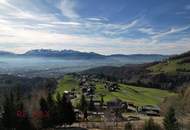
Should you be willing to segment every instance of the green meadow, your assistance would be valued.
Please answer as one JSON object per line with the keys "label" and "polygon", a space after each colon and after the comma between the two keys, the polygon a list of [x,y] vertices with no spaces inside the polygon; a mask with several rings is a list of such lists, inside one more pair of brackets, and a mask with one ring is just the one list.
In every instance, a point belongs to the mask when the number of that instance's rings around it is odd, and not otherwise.
{"label": "green meadow", "polygon": [[[175,93],[165,90],[156,89],[152,88],[146,88],[138,86],[127,85],[123,84],[119,84],[120,88],[121,89],[115,92],[110,92],[106,89],[104,88],[104,84],[101,82],[96,82],[96,86],[95,97],[98,99],[100,99],[100,95],[104,95],[104,100],[105,102],[110,101],[115,99],[119,99],[123,101],[126,101],[131,102],[137,105],[159,105],[164,99],[165,98],[170,96],[175,95]],[[55,98],[57,93],[63,94],[65,90],[66,91],[69,91],[73,89],[75,89],[75,91],[78,96],[77,98],[73,100],[74,104],[76,104],[79,100],[80,94],[81,96],[81,91],[79,87],[79,81],[75,79],[71,76],[70,75],[66,75],[63,79],[60,80],[57,88],[54,95]]]}

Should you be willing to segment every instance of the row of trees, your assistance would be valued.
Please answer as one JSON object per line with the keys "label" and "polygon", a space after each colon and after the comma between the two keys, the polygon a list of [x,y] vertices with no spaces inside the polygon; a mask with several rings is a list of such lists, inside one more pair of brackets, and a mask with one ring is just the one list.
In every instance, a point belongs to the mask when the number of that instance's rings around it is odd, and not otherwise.
{"label": "row of trees", "polygon": [[36,112],[31,113],[27,112],[27,111],[24,105],[23,100],[19,95],[13,94],[12,92],[8,95],[6,95],[5,101],[3,105],[3,110],[2,121],[3,129],[8,130],[13,130],[11,129],[20,130],[32,130],[37,127],[35,126],[34,128],[34,124],[30,122],[33,120],[37,121],[38,120],[40,125],[36,126],[43,129],[44,128],[53,128],[55,127],[65,125],[63,126],[71,125],[75,120],[75,114],[74,109],[70,100],[66,95],[60,96],[58,93],[57,97],[57,101],[55,101],[50,93],[48,94],[47,98],[43,98],[43,96],[39,101],[39,110]]}
{"label": "row of trees", "polygon": [[[74,122],[76,121],[76,117],[75,114],[74,109],[70,100],[67,95],[63,95],[57,94],[56,100],[53,99],[51,94],[50,92],[46,98],[42,97],[39,101],[39,110],[41,114],[36,120],[39,120],[40,124],[39,128],[43,129],[44,128],[53,128],[55,127],[64,125],[65,127],[69,125],[69,126]],[[23,100],[18,93],[15,94],[11,93],[10,94],[5,96],[5,101],[3,107],[3,114],[2,123],[4,128],[0,127],[1,129],[12,130],[12,129],[19,130],[33,130],[34,128],[33,123],[31,123],[31,118],[35,118],[37,117],[32,117],[32,114],[27,112],[27,111],[24,105]],[[165,116],[163,124],[165,130],[178,130],[180,129],[179,124],[176,118],[175,114],[175,110],[171,107]],[[82,111],[84,115],[84,119],[87,119],[88,113],[87,115],[87,111],[93,106],[89,107],[90,103],[87,102],[85,97],[86,96],[82,95],[80,101],[78,108]],[[145,123],[143,130],[161,130],[162,128],[151,119]],[[128,130],[132,129],[132,125],[130,123],[126,125],[126,129]]]}
{"label": "row of trees", "polygon": [[[31,130],[32,128],[32,126],[29,120],[29,115],[26,111],[24,107],[24,105],[19,94],[15,94],[15,95],[11,92],[10,94],[5,96],[5,101],[3,105],[2,123],[3,127],[2,129],[10,130],[14,129],[19,130]],[[17,115],[21,113],[17,113],[21,111],[26,114],[21,118],[20,116]]]}
{"label": "row of trees", "polygon": [[[52,127],[64,125],[64,126],[71,125],[76,119],[76,118],[75,114],[74,109],[70,100],[66,95],[60,96],[60,94],[57,95],[57,101],[54,100],[53,101],[51,93],[50,95],[49,93],[47,99],[43,98],[40,99],[40,111],[43,113],[41,119],[42,128],[52,128]],[[45,116],[43,115],[47,115],[48,112],[48,116]]]}

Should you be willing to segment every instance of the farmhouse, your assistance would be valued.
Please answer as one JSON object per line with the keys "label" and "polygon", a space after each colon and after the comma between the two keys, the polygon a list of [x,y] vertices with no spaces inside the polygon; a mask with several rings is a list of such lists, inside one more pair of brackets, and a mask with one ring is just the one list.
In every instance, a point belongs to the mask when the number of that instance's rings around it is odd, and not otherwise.
{"label": "farmhouse", "polygon": [[137,112],[137,106],[135,105],[133,105],[135,104],[131,102],[127,102],[127,111],[130,112]]}
{"label": "farmhouse", "polygon": [[107,81],[104,87],[110,91],[110,92],[114,92],[118,90],[119,90],[119,85],[117,83],[113,82],[111,82]]}
{"label": "farmhouse", "polygon": [[122,101],[121,101],[117,99],[112,101],[107,102],[107,108],[110,109],[114,110],[117,109],[121,109],[122,107]]}
{"label": "farmhouse", "polygon": [[145,105],[147,106],[142,106],[140,112],[147,115],[152,116],[160,116],[160,108],[157,106],[149,105]]}
{"label": "farmhouse", "polygon": [[76,98],[76,96],[74,92],[73,91],[69,92],[71,91],[64,91],[64,93],[67,97],[68,99],[72,99]]}

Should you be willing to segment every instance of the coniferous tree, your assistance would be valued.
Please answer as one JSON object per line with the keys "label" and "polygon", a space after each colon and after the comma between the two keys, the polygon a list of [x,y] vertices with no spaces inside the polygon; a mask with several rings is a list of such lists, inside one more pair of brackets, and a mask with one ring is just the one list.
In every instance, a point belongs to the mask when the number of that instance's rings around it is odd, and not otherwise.
{"label": "coniferous tree", "polygon": [[179,130],[180,129],[179,126],[178,122],[175,115],[175,109],[172,107],[171,106],[169,110],[166,114],[164,120],[164,124],[165,130]]}
{"label": "coniferous tree", "polygon": [[103,107],[104,103],[104,95],[101,95],[101,99],[100,106]]}
{"label": "coniferous tree", "polygon": [[17,106],[17,112],[20,112],[24,115],[20,116],[17,115],[17,119],[16,122],[17,122],[16,126],[16,130],[32,130],[33,129],[32,126],[31,122],[30,122],[28,113],[26,112],[24,108],[24,105],[21,101]]}
{"label": "coniferous tree", "polygon": [[49,113],[48,121],[49,127],[54,127],[57,123],[57,114],[58,114],[56,110],[57,109],[56,104],[52,97],[51,93],[48,93],[47,102]]}
{"label": "coniferous tree", "polygon": [[60,93],[57,93],[56,96],[57,103],[60,103],[61,101],[61,97]]}
{"label": "coniferous tree", "polygon": [[14,96],[12,92],[11,92],[9,96],[7,94],[5,97],[5,101],[3,105],[3,109],[4,111],[2,115],[3,115],[2,120],[2,122],[5,128],[10,129],[16,128],[16,122],[15,122],[17,118],[16,115],[16,107],[14,101]]}
{"label": "coniferous tree", "polygon": [[84,120],[85,119],[87,119],[87,111],[88,107],[87,109],[88,104],[84,95],[82,95],[80,101],[79,108],[83,113]]}
{"label": "coniferous tree", "polygon": [[47,115],[48,111],[49,113],[47,101],[42,97],[40,100],[40,112],[41,126],[43,128],[48,128],[48,124],[49,126],[48,121],[48,117],[44,115]]}
{"label": "coniferous tree", "polygon": [[91,95],[89,104],[88,109],[90,111],[94,111],[95,110],[95,106],[93,100],[93,95],[92,97]]}
{"label": "coniferous tree", "polygon": [[58,114],[59,112],[58,119],[58,125],[63,125],[64,123],[65,127],[67,125],[71,125],[75,120],[75,116],[74,109],[71,102],[70,101],[67,97],[66,95],[63,95],[60,101],[59,103],[58,101],[58,108],[57,106],[58,110]]}
{"label": "coniferous tree", "polygon": [[64,119],[64,124],[69,125],[70,125],[76,120],[75,116],[74,109],[70,100],[68,100],[64,106],[65,106],[64,109],[64,117],[65,121]]}
{"label": "coniferous tree", "polygon": [[56,98],[56,103],[55,108],[56,106],[55,113],[55,118],[56,116],[55,124],[57,125],[61,125],[62,121],[62,115],[63,111],[62,108],[61,97],[60,93],[57,93]]}
{"label": "coniferous tree", "polygon": [[[32,126],[30,122],[29,117],[26,111],[25,111],[23,102],[21,101],[21,97],[16,94],[16,98],[15,96],[11,91],[10,95],[6,95],[5,97],[5,101],[3,105],[3,110],[4,110],[3,114],[2,123],[5,128],[9,130],[9,129],[22,130],[31,130],[32,128]],[[18,113],[19,111],[19,115]]]}

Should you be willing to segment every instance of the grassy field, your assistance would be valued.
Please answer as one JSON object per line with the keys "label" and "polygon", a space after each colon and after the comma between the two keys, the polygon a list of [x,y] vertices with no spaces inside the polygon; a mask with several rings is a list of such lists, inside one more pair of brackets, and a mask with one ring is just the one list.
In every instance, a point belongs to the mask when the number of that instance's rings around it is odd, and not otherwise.
{"label": "grassy field", "polygon": [[183,59],[180,59],[176,60],[170,60],[167,62],[160,63],[156,65],[152,66],[149,68],[148,69],[152,71],[152,74],[167,73],[171,74],[175,74],[178,72],[176,71],[180,69],[182,70],[184,69],[190,71],[190,64],[188,63],[184,63],[180,64],[180,63],[182,60]]}
{"label": "grassy field", "polygon": [[[139,87],[129,85],[119,84],[120,88],[121,89],[116,92],[110,92],[106,89],[104,89],[104,84],[100,82],[97,82],[96,85],[96,92],[95,97],[98,99],[100,99],[100,95],[102,94],[106,96],[104,96],[104,101],[106,102],[117,98],[122,100],[132,102],[137,105],[157,105],[166,97],[174,95],[174,93],[168,92],[170,91],[156,89]],[[81,92],[78,84],[79,84],[77,80],[76,80],[71,76],[66,75],[63,79],[59,81],[59,84],[56,90],[55,95],[59,92],[61,94],[65,93],[63,92],[65,91],[69,91],[74,88],[75,88],[78,95],[82,93]],[[79,100],[80,99],[75,99],[74,102],[75,105]]]}

